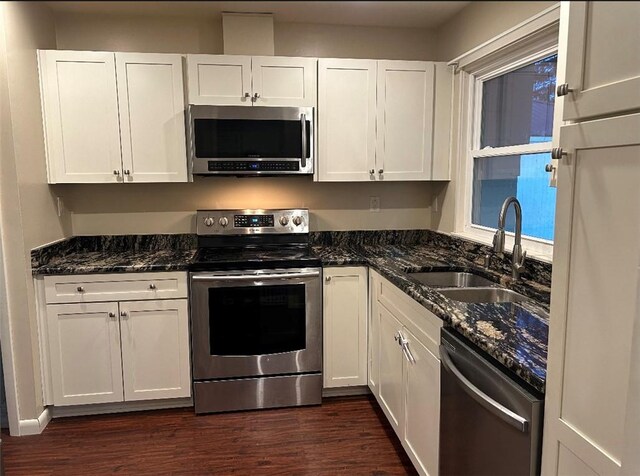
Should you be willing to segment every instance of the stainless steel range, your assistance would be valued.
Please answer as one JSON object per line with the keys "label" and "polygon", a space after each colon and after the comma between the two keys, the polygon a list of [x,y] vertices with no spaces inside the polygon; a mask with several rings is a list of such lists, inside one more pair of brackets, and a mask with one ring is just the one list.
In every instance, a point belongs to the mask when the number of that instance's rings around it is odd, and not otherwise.
{"label": "stainless steel range", "polygon": [[311,254],[308,242],[309,222],[307,209],[289,210],[202,210],[197,212],[198,251],[190,272],[191,318],[195,411],[201,413],[314,404],[321,403],[322,381],[322,352],[321,271],[319,259]]}

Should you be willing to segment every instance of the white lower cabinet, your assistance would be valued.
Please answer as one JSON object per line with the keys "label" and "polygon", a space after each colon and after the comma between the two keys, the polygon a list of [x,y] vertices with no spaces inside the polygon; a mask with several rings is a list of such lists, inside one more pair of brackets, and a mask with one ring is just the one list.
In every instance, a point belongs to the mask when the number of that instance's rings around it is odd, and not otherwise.
{"label": "white lower cabinet", "polygon": [[[190,397],[191,389],[188,307],[186,296],[186,273],[143,273],[132,278],[131,275],[106,275],[46,277],[48,288],[64,287],[71,278],[90,284],[96,293],[108,295],[118,276],[121,284],[120,295],[122,300],[105,302],[77,302],[63,304],[47,303],[43,313],[45,320],[42,347],[47,358],[43,359],[45,395],[45,404],[60,406]],[[159,292],[154,280],[155,274],[168,280],[172,279],[180,284],[173,294],[180,299],[140,299],[141,293],[135,284],[145,280],[150,281],[151,295]],[[136,300],[128,301],[125,290],[127,282],[133,282],[131,297],[136,296]],[[89,289],[77,286],[84,293]],[[55,297],[50,292],[48,299]]]}
{"label": "white lower cabinet", "polygon": [[118,307],[118,303],[78,303],[47,306],[48,331],[54,405],[65,405],[117,402],[123,401],[123,388]]}
{"label": "white lower cabinet", "polygon": [[187,300],[178,300],[127,302],[120,304],[121,321],[122,367],[124,387],[124,399],[128,401],[182,397],[189,396],[191,383],[189,360],[189,342]]}
{"label": "white lower cabinet", "polygon": [[440,397],[440,362],[438,356],[439,333],[443,322],[375,272],[371,272],[371,307],[374,313],[371,320],[371,329],[376,335],[376,339],[370,339],[369,385],[407,453],[419,473],[423,475],[438,475]]}
{"label": "white lower cabinet", "polygon": [[324,361],[323,369],[324,387],[328,388],[367,385],[367,270],[363,267],[333,267],[324,269],[323,309],[324,345],[323,357]]}

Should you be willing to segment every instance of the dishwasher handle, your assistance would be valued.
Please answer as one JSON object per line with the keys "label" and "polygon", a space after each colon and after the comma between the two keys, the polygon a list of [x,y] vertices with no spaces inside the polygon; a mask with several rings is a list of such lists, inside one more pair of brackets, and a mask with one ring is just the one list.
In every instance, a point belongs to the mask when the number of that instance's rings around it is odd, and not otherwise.
{"label": "dishwasher handle", "polygon": [[529,421],[504,406],[490,397],[467,379],[454,364],[445,346],[441,344],[440,351],[441,363],[445,370],[451,374],[460,384],[467,394],[487,410],[499,418],[520,431],[524,433],[528,432],[529,426]]}

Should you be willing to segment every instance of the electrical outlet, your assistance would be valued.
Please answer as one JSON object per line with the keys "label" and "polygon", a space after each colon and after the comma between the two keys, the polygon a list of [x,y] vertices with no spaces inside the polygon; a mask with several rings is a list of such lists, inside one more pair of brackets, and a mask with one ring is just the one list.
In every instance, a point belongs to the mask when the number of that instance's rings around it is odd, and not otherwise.
{"label": "electrical outlet", "polygon": [[380,198],[376,196],[371,196],[370,199],[370,207],[369,211],[372,212],[379,212],[380,210]]}

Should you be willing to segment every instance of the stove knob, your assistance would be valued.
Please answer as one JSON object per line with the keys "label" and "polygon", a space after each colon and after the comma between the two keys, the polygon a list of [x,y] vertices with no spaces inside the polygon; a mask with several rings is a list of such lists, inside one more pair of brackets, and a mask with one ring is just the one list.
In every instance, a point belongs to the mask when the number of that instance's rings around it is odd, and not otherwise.
{"label": "stove knob", "polygon": [[213,218],[209,217],[208,217],[204,219],[204,222],[205,226],[209,227],[213,226],[214,222]]}
{"label": "stove knob", "polygon": [[302,224],[302,217],[298,216],[294,216],[296,217],[293,217],[293,221],[294,225],[298,226]]}
{"label": "stove knob", "polygon": [[229,222],[227,217],[221,217],[219,220],[219,224],[223,227],[225,227],[227,226]]}
{"label": "stove knob", "polygon": [[279,223],[283,226],[286,226],[289,222],[289,218],[287,216],[283,216],[279,219]]}

